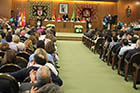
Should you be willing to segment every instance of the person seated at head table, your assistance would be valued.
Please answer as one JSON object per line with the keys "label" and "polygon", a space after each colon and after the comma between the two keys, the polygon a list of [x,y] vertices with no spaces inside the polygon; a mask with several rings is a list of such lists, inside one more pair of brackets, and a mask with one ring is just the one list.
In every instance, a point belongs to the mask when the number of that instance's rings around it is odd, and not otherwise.
{"label": "person seated at head table", "polygon": [[80,22],[80,17],[78,16],[76,16],[75,20],[76,22]]}
{"label": "person seated at head table", "polygon": [[56,19],[57,23],[58,22],[62,21],[62,17],[61,19],[60,14]]}
{"label": "person seated at head table", "polygon": [[84,16],[81,21],[82,22],[86,22],[86,18]]}
{"label": "person seated at head table", "polygon": [[62,18],[63,21],[68,21],[68,14],[65,13]]}
{"label": "person seated at head table", "polygon": [[49,21],[49,18],[47,16],[44,21]]}

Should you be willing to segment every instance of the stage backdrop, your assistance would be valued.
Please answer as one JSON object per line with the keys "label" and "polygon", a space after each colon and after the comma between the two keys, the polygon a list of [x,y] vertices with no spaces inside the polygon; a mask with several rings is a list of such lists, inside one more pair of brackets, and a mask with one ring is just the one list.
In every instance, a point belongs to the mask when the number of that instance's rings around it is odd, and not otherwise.
{"label": "stage backdrop", "polygon": [[[102,23],[103,17],[109,14],[114,15],[118,14],[117,13],[117,3],[115,2],[103,2],[105,3],[101,2],[102,3],[98,2],[90,2],[85,4],[85,2],[68,2],[60,1],[38,0],[13,0],[12,5],[12,10],[16,11],[15,12],[15,16],[16,14],[17,8],[21,9],[25,9],[26,11],[26,16],[27,20],[32,19],[36,18],[35,17],[33,13],[37,14],[37,10],[41,9],[38,5],[37,3],[40,2],[39,4],[40,5],[42,1],[44,3],[42,9],[42,10],[46,12],[45,13],[44,15],[51,16],[53,16],[54,12],[55,9],[56,17],[61,16],[62,18],[63,14],[62,12],[61,14],[60,8],[60,4],[65,4],[68,10],[67,12],[69,16],[69,18],[71,18],[74,10],[75,10],[75,16],[79,15],[80,17],[85,16],[90,16],[92,21],[93,28],[97,28],[96,27],[100,28],[102,27]],[[33,6],[32,2],[34,2],[34,3],[36,7],[32,8]],[[46,7],[44,7],[45,4],[49,5]],[[47,11],[43,10],[44,8],[48,10]]]}

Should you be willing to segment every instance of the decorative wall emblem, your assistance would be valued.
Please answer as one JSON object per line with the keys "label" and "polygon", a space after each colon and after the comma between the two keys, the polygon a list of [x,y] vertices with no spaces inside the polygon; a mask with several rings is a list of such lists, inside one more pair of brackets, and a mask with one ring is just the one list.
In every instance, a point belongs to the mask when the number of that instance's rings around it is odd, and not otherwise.
{"label": "decorative wall emblem", "polygon": [[51,3],[47,2],[30,2],[30,6],[29,15],[29,19],[36,19],[38,15],[39,16],[45,18],[46,17],[50,18],[51,16]]}
{"label": "decorative wall emblem", "polygon": [[97,5],[87,4],[79,4],[75,5],[77,6],[77,13],[75,14],[79,14],[77,15],[81,17],[84,18],[82,17],[88,18],[89,18],[89,17],[95,21],[97,20],[97,9],[98,11]]}

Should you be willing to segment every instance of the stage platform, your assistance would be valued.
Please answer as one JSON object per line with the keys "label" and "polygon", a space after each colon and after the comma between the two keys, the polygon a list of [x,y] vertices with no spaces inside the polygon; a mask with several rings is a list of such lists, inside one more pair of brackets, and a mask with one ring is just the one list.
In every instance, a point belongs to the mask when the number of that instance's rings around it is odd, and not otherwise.
{"label": "stage platform", "polygon": [[63,40],[76,41],[82,41],[82,39],[83,33],[69,33],[57,32],[56,35],[56,39],[59,40]]}

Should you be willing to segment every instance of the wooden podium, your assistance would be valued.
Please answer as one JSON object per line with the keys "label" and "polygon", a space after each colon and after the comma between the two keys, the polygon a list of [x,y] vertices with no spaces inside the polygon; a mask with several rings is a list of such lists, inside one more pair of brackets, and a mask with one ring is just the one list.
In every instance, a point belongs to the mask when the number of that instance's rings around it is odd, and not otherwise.
{"label": "wooden podium", "polygon": [[[55,26],[55,27],[56,32],[64,32],[68,33],[66,32],[70,33],[74,33],[74,27],[75,25],[79,25],[83,26],[83,33],[87,32],[86,31],[86,23],[78,22],[63,22],[49,21],[44,21],[43,20],[42,25],[45,26],[48,24],[54,24]],[[36,26],[36,21],[35,20],[31,20],[29,21],[31,26]]]}

